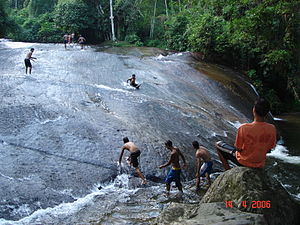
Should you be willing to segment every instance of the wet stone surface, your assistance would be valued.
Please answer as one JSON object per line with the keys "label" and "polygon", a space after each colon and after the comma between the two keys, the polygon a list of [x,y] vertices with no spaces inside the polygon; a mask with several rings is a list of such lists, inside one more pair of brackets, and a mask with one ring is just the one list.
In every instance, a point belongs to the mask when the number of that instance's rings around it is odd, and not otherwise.
{"label": "wet stone surface", "polygon": [[[241,104],[239,96],[224,84],[208,77],[204,72],[209,70],[221,72],[220,68],[214,68],[210,65],[200,64],[206,70],[202,72],[195,66],[197,62],[187,53],[162,56],[162,52],[155,50],[132,49],[128,55],[121,48],[119,55],[113,50],[104,52],[92,46],[81,51],[78,45],[65,50],[62,45],[52,44],[17,43],[0,40],[1,71],[0,80],[0,197],[0,213],[2,220],[16,221],[29,216],[38,210],[59,207],[65,203],[86,199],[93,193],[95,186],[115,180],[118,172],[116,162],[118,158],[123,137],[128,136],[142,151],[140,162],[142,171],[146,176],[161,179],[165,177],[167,170],[159,170],[158,166],[168,160],[169,153],[162,144],[169,139],[182,150],[190,166],[182,174],[183,180],[191,180],[194,175],[194,151],[191,146],[192,141],[197,140],[209,149],[215,161],[215,169],[220,168],[213,145],[215,141],[222,139],[233,141],[236,129],[233,124],[237,122],[241,123],[251,120],[241,113],[252,109],[245,103],[256,95],[249,89],[245,102]],[[23,60],[30,47],[36,48],[33,56],[38,58],[33,64],[32,75],[25,75]],[[126,79],[134,73],[137,75],[137,82],[142,84],[139,90],[126,85]],[[239,77],[234,81],[243,83]],[[159,210],[154,210],[153,215],[157,214]],[[44,221],[48,221],[46,212]],[[99,221],[95,213],[95,220]]]}

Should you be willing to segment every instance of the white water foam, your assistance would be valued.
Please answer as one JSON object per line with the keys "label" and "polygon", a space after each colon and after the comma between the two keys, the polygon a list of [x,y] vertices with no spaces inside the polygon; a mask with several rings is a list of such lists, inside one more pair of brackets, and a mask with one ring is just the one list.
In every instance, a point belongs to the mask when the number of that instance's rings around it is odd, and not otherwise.
{"label": "white water foam", "polygon": [[125,93],[131,93],[129,92],[128,91],[117,88],[111,88],[111,87],[99,84],[94,85],[98,88],[99,88],[111,91],[115,91]]}
{"label": "white water foam", "polygon": [[296,199],[300,200],[300,193],[296,194],[293,194],[293,195]]}
{"label": "white water foam", "polygon": [[[93,192],[84,197],[80,198],[73,202],[69,203],[63,203],[57,206],[44,209],[40,209],[36,211],[29,216],[25,217],[18,221],[10,221],[0,218],[0,225],[9,225],[40,224],[51,224],[52,219],[59,218],[66,218],[74,216],[82,210],[86,208],[93,203],[96,198],[100,196],[106,195],[113,192],[117,192],[120,193],[115,201],[124,202],[128,201],[129,196],[140,189],[135,189],[129,190],[129,177],[126,173],[121,175],[117,176],[113,183],[106,185],[101,185],[103,189],[99,190],[97,189],[100,185],[95,186],[91,192]],[[30,209],[27,205],[23,205],[17,209],[22,211],[20,212],[29,214]]]}
{"label": "white water foam", "polygon": [[219,132],[220,133],[216,132],[212,132],[211,136],[214,137],[219,136],[224,137],[228,137],[227,133],[225,132],[227,131],[222,131],[221,133]]}
{"label": "white water foam", "polygon": [[241,125],[242,124],[238,121],[230,122],[232,121],[227,121],[228,123],[238,129]]}
{"label": "white water foam", "polygon": [[259,96],[259,95],[255,87],[253,87],[255,86],[248,82],[245,82],[249,84],[252,89],[253,89],[257,96]]}
{"label": "white water foam", "polygon": [[5,178],[10,180],[14,180],[14,178],[3,174],[0,172],[0,176],[1,176]]}
{"label": "white water foam", "polygon": [[6,42],[3,42],[7,47],[12,48],[26,48],[30,47],[34,45],[34,43],[17,42],[4,41]]}
{"label": "white water foam", "polygon": [[161,59],[165,57],[166,56],[164,56],[161,54],[155,58],[160,59]]}
{"label": "white water foam", "polygon": [[51,120],[52,119],[47,119],[43,121],[40,121],[40,124],[45,124],[51,122],[55,122],[63,118],[60,116],[56,118]]}
{"label": "white water foam", "polygon": [[285,119],[277,118],[278,117],[274,117],[272,118],[276,121],[287,121]]}
{"label": "white water foam", "polygon": [[275,149],[272,150],[272,152],[267,154],[267,156],[273,157],[281,160],[288,163],[300,165],[300,156],[293,156],[289,155],[288,149],[285,146],[277,144],[275,148]]}

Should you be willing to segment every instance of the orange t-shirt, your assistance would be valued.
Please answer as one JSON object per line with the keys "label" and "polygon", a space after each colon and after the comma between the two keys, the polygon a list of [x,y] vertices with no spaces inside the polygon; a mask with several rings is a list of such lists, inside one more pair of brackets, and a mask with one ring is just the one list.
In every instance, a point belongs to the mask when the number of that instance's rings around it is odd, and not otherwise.
{"label": "orange t-shirt", "polygon": [[235,147],[241,150],[241,152],[236,151],[236,157],[239,163],[247,167],[257,168],[261,168],[265,166],[266,155],[269,150],[276,146],[276,129],[274,125],[264,122],[253,122],[251,123],[247,123],[240,126],[237,134],[235,143]]}

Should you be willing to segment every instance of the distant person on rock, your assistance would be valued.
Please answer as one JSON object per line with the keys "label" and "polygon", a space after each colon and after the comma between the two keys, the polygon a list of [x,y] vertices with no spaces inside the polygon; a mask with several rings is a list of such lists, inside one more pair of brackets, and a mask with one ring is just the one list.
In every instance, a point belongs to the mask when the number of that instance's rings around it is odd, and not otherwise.
{"label": "distant person on rock", "polygon": [[84,43],[85,45],[86,39],[81,35],[79,35],[78,43],[80,44],[82,50],[84,47]]}
{"label": "distant person on rock", "polygon": [[71,35],[72,44],[76,43],[75,42],[75,35],[74,31]]}
{"label": "distant person on rock", "polygon": [[119,165],[121,165],[122,158],[124,153],[124,150],[128,150],[130,153],[129,161],[130,165],[134,167],[138,175],[142,180],[142,184],[146,184],[147,182],[145,178],[140,170],[138,166],[139,166],[138,157],[139,157],[141,153],[140,151],[134,143],[129,141],[130,140],[126,137],[124,138],[123,139],[124,144],[122,148],[121,147],[121,152],[119,158]]}
{"label": "distant person on rock", "polygon": [[26,70],[26,75],[29,68],[29,74],[31,74],[32,66],[31,62],[30,61],[30,60],[35,61],[33,60],[38,58],[32,57],[33,51],[34,53],[34,48],[32,48],[31,47],[30,52],[28,52],[25,59],[24,59]]}
{"label": "distant person on rock", "polygon": [[247,123],[240,126],[238,130],[235,143],[235,147],[229,145],[221,141],[217,142],[216,145],[217,152],[225,170],[230,169],[227,159],[239,166],[243,166],[253,168],[263,168],[265,165],[266,155],[271,149],[275,147],[276,143],[276,129],[274,125],[265,122],[265,118],[269,111],[270,107],[268,101],[263,98],[259,98],[255,103],[252,112],[253,112],[254,120],[252,123]]}
{"label": "distant person on rock", "polygon": [[197,141],[193,141],[192,144],[193,146],[196,151],[195,158],[196,156],[196,190],[200,190],[200,177],[204,177],[205,176],[207,181],[207,185],[210,186],[211,184],[210,175],[212,172],[212,168],[213,162],[212,162],[210,154],[206,148],[202,146],[199,146],[199,144]]}
{"label": "distant person on rock", "polygon": [[182,186],[180,178],[181,171],[181,167],[179,162],[179,158],[181,157],[183,161],[184,164],[183,167],[186,167],[186,163],[185,159],[183,155],[179,149],[173,146],[173,143],[169,140],[165,143],[165,146],[169,151],[170,149],[171,153],[170,158],[168,162],[158,167],[161,169],[170,165],[172,165],[172,167],[167,176],[166,181],[165,179],[166,184],[166,188],[167,194],[168,196],[170,194],[171,184],[174,180],[176,184],[176,186],[181,193],[183,193]]}
{"label": "distant person on rock", "polygon": [[69,39],[69,35],[66,33],[63,37],[63,41],[65,49],[67,47],[68,39]]}
{"label": "distant person on rock", "polygon": [[139,88],[141,86],[137,84],[136,81],[136,75],[134,74],[129,78],[128,78],[126,82],[128,83],[129,80],[130,84],[130,85],[136,88]]}

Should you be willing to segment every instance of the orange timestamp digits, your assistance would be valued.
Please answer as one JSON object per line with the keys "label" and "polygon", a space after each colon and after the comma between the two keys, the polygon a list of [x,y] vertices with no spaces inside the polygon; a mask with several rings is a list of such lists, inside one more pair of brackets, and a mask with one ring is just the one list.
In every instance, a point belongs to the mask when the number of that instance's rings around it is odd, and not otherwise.
{"label": "orange timestamp digits", "polygon": [[267,201],[252,201],[251,206],[251,208],[271,208],[271,201],[269,200]]}
{"label": "orange timestamp digits", "polygon": [[[241,204],[242,207],[247,208],[249,205],[252,208],[271,208],[271,201],[269,200],[265,201],[251,201],[250,205],[247,204],[247,201],[242,201]],[[225,201],[226,207],[227,208],[232,208],[233,206],[233,201]]]}

